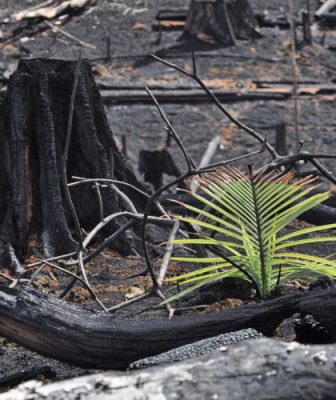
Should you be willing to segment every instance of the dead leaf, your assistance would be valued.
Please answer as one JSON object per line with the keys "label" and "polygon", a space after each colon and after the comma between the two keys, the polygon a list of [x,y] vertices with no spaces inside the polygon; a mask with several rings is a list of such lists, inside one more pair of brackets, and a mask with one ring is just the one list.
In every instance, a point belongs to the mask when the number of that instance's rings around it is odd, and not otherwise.
{"label": "dead leaf", "polygon": [[89,2],[89,0],[66,0],[55,6],[49,0],[43,3],[39,6],[33,6],[13,14],[10,18],[15,21],[20,21],[24,19],[39,18],[52,19],[61,14],[76,8],[84,8]]}
{"label": "dead leaf", "polygon": [[130,300],[140,296],[144,294],[145,293],[145,289],[140,287],[134,286],[130,288],[128,288],[130,289],[126,292],[125,297],[126,300]]}
{"label": "dead leaf", "polygon": [[185,26],[185,22],[183,21],[177,21],[167,20],[165,21],[160,21],[160,25],[163,27],[170,28],[170,27],[183,28]]}
{"label": "dead leaf", "polygon": [[123,67],[120,69],[122,73],[126,73],[124,72],[128,73],[133,72],[135,68],[131,65],[125,65],[127,66]]}
{"label": "dead leaf", "polygon": [[141,22],[136,22],[132,25],[131,30],[135,31],[138,30],[147,30],[148,28],[148,27],[145,23]]}
{"label": "dead leaf", "polygon": [[212,37],[202,32],[200,32],[196,34],[197,39],[198,39],[204,42],[212,44],[217,42],[216,41],[213,37]]}
{"label": "dead leaf", "polygon": [[108,67],[104,65],[100,64],[96,64],[93,68],[94,74],[104,78],[111,78],[115,79],[119,77],[119,75],[114,71],[113,71]]}
{"label": "dead leaf", "polygon": [[223,127],[220,131],[220,136],[221,138],[220,145],[223,146],[228,143],[231,142],[233,134],[236,132],[236,127],[230,124],[229,126]]}

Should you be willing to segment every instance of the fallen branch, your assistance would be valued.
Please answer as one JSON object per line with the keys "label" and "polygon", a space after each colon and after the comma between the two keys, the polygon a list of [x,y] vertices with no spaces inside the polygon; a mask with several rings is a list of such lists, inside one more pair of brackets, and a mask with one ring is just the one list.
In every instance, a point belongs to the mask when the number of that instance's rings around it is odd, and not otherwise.
{"label": "fallen branch", "polygon": [[98,48],[97,47],[86,42],[82,40],[78,39],[78,38],[55,25],[47,21],[44,21],[47,26],[51,28],[53,32],[55,32],[59,33],[69,39],[73,41],[83,47],[96,50]]}
{"label": "fallen branch", "polygon": [[323,16],[323,14],[329,13],[335,6],[336,8],[336,0],[327,0],[315,13],[316,16],[319,17]]}
{"label": "fallen branch", "polygon": [[13,14],[11,18],[16,21],[20,21],[24,19],[42,18],[47,19],[53,19],[66,12],[72,9],[78,9],[83,8],[89,4],[90,0],[69,0],[67,1],[63,1],[58,4],[54,5],[50,1],[44,2],[37,8],[37,6],[29,8]]}
{"label": "fallen branch", "polygon": [[138,359],[158,354],[179,346],[223,333],[235,331],[251,327],[267,336],[271,336],[276,327],[285,319],[296,313],[312,315],[328,332],[330,341],[336,341],[336,289],[315,291],[305,294],[288,295],[277,299],[201,316],[148,321],[140,321],[118,320],[107,314],[85,310],[52,297],[28,287],[23,287],[20,291],[0,286],[0,334],[5,337],[42,354],[83,366],[98,368],[125,369],[132,362]]}
{"label": "fallen branch", "polygon": [[21,386],[1,396],[3,400],[30,398],[41,400],[48,398],[74,400],[80,398],[91,398],[96,400],[113,399],[125,399],[129,400],[144,399],[152,400],[163,399],[220,399],[245,400],[256,399],[261,400],[334,399],[336,376],[334,362],[336,355],[336,346],[305,346],[294,343],[285,343],[268,339],[259,339],[242,343],[202,357],[168,366],[124,373],[110,372],[97,374],[44,385],[38,382],[31,382],[29,386]]}

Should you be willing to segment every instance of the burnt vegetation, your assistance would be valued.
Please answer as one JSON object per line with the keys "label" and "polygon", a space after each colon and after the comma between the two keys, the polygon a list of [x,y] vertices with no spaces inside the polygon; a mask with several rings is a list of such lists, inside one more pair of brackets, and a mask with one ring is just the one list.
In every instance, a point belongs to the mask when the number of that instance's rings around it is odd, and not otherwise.
{"label": "burnt vegetation", "polygon": [[[290,320],[291,334],[302,343],[335,343],[335,291],[332,272],[324,274],[330,277],[312,283],[304,279],[281,284],[283,269],[279,266],[270,291],[263,291],[263,300],[255,279],[225,253],[225,231],[219,231],[219,214],[211,208],[211,195],[199,201],[197,182],[205,173],[215,178],[218,168],[254,164],[245,175],[256,184],[270,176],[293,182],[319,182],[313,191],[307,191],[302,200],[308,202],[312,196],[322,196],[324,201],[300,214],[307,234],[315,231],[309,225],[336,224],[336,204],[333,192],[336,175],[329,165],[335,165],[336,153],[309,147],[301,137],[300,96],[335,96],[334,81],[316,82],[298,70],[299,51],[315,52],[312,22],[322,30],[334,28],[334,2],[327,1],[320,7],[307,0],[299,14],[290,1],[286,2],[288,12],[272,16],[256,13],[252,3],[246,0],[215,1],[191,1],[188,7],[158,10],[152,33],[157,38],[150,52],[125,56],[111,53],[113,37],[105,37],[106,55],[99,57],[90,56],[93,46],[88,38],[69,34],[61,21],[85,18],[85,11],[99,6],[87,1],[72,0],[68,2],[50,2],[12,13],[2,40],[3,47],[17,43],[26,35],[34,36],[49,30],[76,45],[76,57],[69,60],[47,57],[21,58],[13,75],[5,79],[4,94],[0,107],[0,334],[39,353],[86,368],[125,369],[134,361],[218,334],[252,328],[266,336],[273,337],[281,326]],[[286,31],[288,56],[291,61],[291,78],[280,82],[267,80],[243,89],[212,86],[211,80],[202,77],[205,63],[211,65],[212,56],[249,65],[251,54],[245,55],[242,43],[250,43],[254,53],[271,32]],[[169,110],[169,105],[185,107],[185,103],[193,105],[209,103],[234,130],[244,135],[247,145],[215,158],[223,141],[220,133],[208,141],[205,153],[196,155],[187,145],[198,141],[186,114],[185,132],[179,132]],[[191,253],[194,260],[220,257],[239,271],[235,276],[205,287],[195,296],[180,300],[181,286],[170,284],[180,272],[171,256],[176,252],[182,260]],[[153,107],[160,119],[159,133],[153,132],[153,143],[162,142],[155,148],[149,140],[140,150],[126,134],[120,136],[109,121],[106,107],[128,107]],[[253,102],[282,101],[291,103],[291,138],[283,121],[274,121],[275,140],[251,124],[240,114],[231,110],[231,105],[242,101]],[[164,69],[174,76],[173,85],[144,79],[142,84],[111,79],[114,65],[131,59],[130,70]],[[105,280],[99,264],[109,252],[114,252],[122,266],[117,285],[107,279],[108,291],[97,284]],[[206,248],[200,244],[204,234],[186,213],[201,209],[206,218],[212,212],[217,224],[208,238],[214,244]],[[142,9],[130,2],[130,7],[116,2],[115,9],[133,17],[147,11],[147,1]],[[71,304],[67,300],[75,298],[76,289],[85,292],[85,300],[93,310]],[[214,299],[219,308],[224,300],[234,305],[225,310],[194,316],[198,311],[217,310],[206,300]],[[265,51],[255,57],[253,63],[274,64],[274,58]],[[131,26],[135,32],[148,29],[143,22]],[[334,256],[328,252],[325,256],[332,269]],[[167,46],[165,35],[178,34]],[[110,314],[129,309],[120,319]],[[115,295],[121,286],[130,292]],[[175,245],[194,242],[194,248]],[[209,229],[209,219],[199,223]],[[222,50],[227,48],[234,49],[229,56]],[[223,203],[223,215],[231,211]],[[216,274],[224,271],[226,267],[219,265]],[[98,71],[108,79],[95,78]],[[324,188],[332,190],[323,198]],[[43,283],[50,293],[42,293]],[[136,259],[137,269],[131,268]],[[219,243],[224,250],[218,253]]]}

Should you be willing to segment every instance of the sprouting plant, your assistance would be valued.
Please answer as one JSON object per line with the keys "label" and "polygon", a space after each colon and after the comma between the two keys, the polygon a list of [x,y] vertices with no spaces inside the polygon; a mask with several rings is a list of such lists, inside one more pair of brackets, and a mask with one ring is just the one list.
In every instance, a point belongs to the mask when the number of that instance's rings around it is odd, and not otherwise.
{"label": "sprouting plant", "polygon": [[292,172],[259,174],[255,177],[251,166],[245,175],[235,168],[223,168],[201,175],[197,179],[201,194],[192,194],[204,207],[200,209],[189,204],[179,203],[186,209],[199,215],[197,218],[178,216],[179,220],[200,227],[196,238],[172,240],[173,243],[183,245],[201,245],[208,250],[209,257],[172,257],[173,260],[202,264],[202,267],[194,271],[168,279],[167,281],[190,285],[176,295],[169,298],[168,302],[174,300],[204,285],[229,277],[238,277],[251,281],[254,285],[259,296],[264,297],[282,280],[300,276],[310,277],[318,275],[336,277],[336,261],[311,255],[290,251],[288,247],[328,241],[336,241],[336,237],[311,237],[303,236],[322,230],[336,228],[336,223],[302,229],[280,236],[280,231],[300,215],[329,198],[329,192],[314,194],[309,193],[317,186],[306,187],[315,180],[310,176],[291,183],[293,176]]}

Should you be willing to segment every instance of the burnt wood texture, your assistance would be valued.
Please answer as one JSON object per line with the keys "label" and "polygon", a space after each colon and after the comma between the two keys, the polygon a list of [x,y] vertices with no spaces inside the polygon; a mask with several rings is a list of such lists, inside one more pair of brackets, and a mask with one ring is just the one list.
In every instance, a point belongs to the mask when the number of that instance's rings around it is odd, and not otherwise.
{"label": "burnt wood texture", "polygon": [[[70,98],[73,82],[76,62],[59,60],[41,59],[25,59],[20,61],[17,71],[11,77],[8,85],[7,96],[0,109],[0,260],[7,264],[10,257],[10,249],[14,249],[14,253],[20,258],[26,255],[29,241],[35,238],[42,254],[52,255],[75,251],[78,247],[77,239],[72,235],[73,227],[72,217],[65,199],[61,178],[61,159],[65,143],[68,119]],[[117,147],[106,117],[100,94],[95,84],[89,61],[83,60],[81,64],[74,106],[73,122],[67,168],[68,180],[74,175],[96,178],[112,178],[122,180],[138,187],[143,188],[134,175],[130,166]],[[99,222],[99,210],[96,191],[89,185],[71,187],[71,195],[82,227],[88,229]],[[120,200],[110,188],[102,189],[102,195],[106,216],[121,208]],[[131,189],[124,190],[140,210],[144,209],[146,199]],[[129,251],[127,238],[123,237],[114,243],[116,248],[125,253]],[[107,231],[114,230],[120,226],[116,223],[108,227]]]}
{"label": "burnt wood texture", "polygon": [[229,400],[249,400],[253,399],[264,400],[314,400],[318,399],[329,400],[335,399],[336,379],[336,368],[335,363],[336,345],[320,346],[305,346],[294,343],[285,343],[268,339],[241,342],[224,352],[217,351],[203,357],[177,363],[172,366],[155,367],[146,370],[123,372],[111,371],[44,385],[37,381],[19,387],[1,395],[1,400],[26,399],[43,400],[47,399],[62,400],[93,399],[97,400],[118,399],[136,400],[141,399],[154,400],[161,399],[174,400],[178,399],[199,400],[208,399]]}
{"label": "burnt wood texture", "polygon": [[254,15],[249,0],[210,0],[206,1],[192,0],[188,12],[185,25],[184,38],[189,35],[197,38],[203,40],[205,34],[214,40],[228,46],[235,45],[237,39],[257,38],[261,36],[258,27],[258,23]]}
{"label": "burnt wood texture", "polygon": [[271,336],[276,327],[285,319],[299,312],[301,316],[310,315],[325,328],[330,343],[336,340],[336,289],[316,290],[306,294],[287,295],[276,299],[200,316],[148,321],[139,321],[119,320],[110,315],[83,309],[25,286],[20,290],[0,287],[0,335],[40,353],[60,360],[87,367],[117,369],[125,369],[133,361],[158,354],[176,347],[209,337],[246,328],[253,328],[267,336]]}

